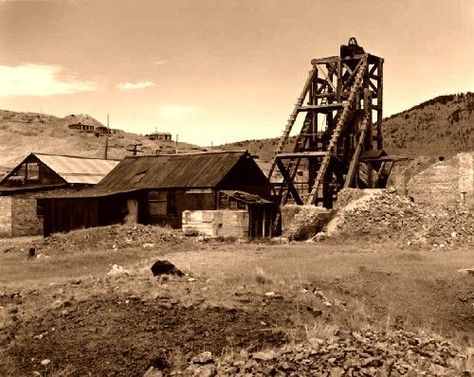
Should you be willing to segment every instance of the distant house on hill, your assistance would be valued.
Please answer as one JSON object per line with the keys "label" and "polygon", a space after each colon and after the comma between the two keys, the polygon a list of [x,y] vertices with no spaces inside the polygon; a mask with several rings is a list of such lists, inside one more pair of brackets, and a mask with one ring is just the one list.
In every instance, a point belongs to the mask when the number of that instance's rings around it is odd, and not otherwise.
{"label": "distant house on hill", "polygon": [[149,140],[166,141],[172,141],[172,137],[171,133],[165,132],[156,132],[151,134],[145,135]]}
{"label": "distant house on hill", "polygon": [[86,158],[75,156],[59,155],[40,153],[32,153],[27,156],[14,168],[0,180],[0,236],[16,236],[42,234],[42,208],[37,206],[37,198],[53,192],[58,193],[70,193],[96,184],[120,162],[118,161],[93,158]]}
{"label": "distant house on hill", "polygon": [[[126,157],[96,187],[76,194],[43,199],[39,201],[44,209],[44,235],[86,227],[101,226],[124,222],[137,222],[147,224],[168,225],[177,228],[181,227],[183,210],[214,210],[233,205],[237,208],[236,202],[240,201],[252,209],[250,223],[258,231],[264,221],[268,229],[271,220],[273,203],[269,202],[271,187],[268,180],[248,152],[219,152]],[[262,206],[268,206],[268,211],[263,215]],[[230,194],[237,191],[248,194],[234,195]]]}
{"label": "distant house on hill", "polygon": [[65,117],[64,119],[69,129],[83,132],[88,133],[103,134],[112,133],[116,133],[118,130],[108,128],[98,121],[92,117],[88,115],[84,114],[72,114]]}

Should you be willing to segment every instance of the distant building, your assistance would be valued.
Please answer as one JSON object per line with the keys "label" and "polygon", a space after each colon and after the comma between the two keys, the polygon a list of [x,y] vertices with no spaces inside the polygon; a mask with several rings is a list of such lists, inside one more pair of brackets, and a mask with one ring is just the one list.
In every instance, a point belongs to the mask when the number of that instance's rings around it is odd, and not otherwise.
{"label": "distant building", "polygon": [[163,132],[154,132],[156,133],[146,135],[146,136],[149,140],[166,141],[172,141],[172,137],[171,133]]}
{"label": "distant building", "polygon": [[269,229],[276,209],[269,200],[271,193],[271,184],[248,152],[235,151],[233,152],[219,152],[127,157],[96,186],[73,195],[62,195],[38,200],[44,210],[44,235],[80,228],[108,225],[125,222],[165,225],[181,228],[183,211],[197,210],[243,209],[248,211],[248,235],[259,236],[263,229]]}
{"label": "distant building", "polygon": [[92,186],[96,184],[119,163],[119,161],[40,153],[32,153],[25,157],[19,164],[0,180],[0,236],[17,236],[42,234],[42,208],[37,206],[37,198],[53,193],[71,193],[83,188]]}
{"label": "distant building", "polygon": [[95,119],[88,115],[82,114],[72,114],[64,118],[67,124],[68,129],[79,131],[87,133],[92,133],[101,135],[109,133],[110,134],[115,134],[118,130],[109,128],[105,126],[101,123]]}
{"label": "distant building", "polygon": [[95,127],[96,126],[92,125],[83,124],[79,122],[78,123],[70,124],[68,126],[69,129],[81,131],[85,132],[94,133],[95,129]]}

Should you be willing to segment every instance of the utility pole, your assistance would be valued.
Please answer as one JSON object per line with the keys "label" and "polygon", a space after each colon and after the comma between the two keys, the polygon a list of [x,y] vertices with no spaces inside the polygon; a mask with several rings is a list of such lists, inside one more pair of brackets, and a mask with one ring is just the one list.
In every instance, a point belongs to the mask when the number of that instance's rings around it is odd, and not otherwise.
{"label": "utility pole", "polygon": [[175,153],[178,154],[178,140],[179,136],[180,135],[176,134],[175,150]]}
{"label": "utility pole", "polygon": [[140,151],[138,147],[142,145],[142,143],[137,143],[135,144],[130,144],[128,149],[126,150],[133,153],[131,154],[134,156],[135,156],[139,153],[143,152],[141,149]]}
{"label": "utility pole", "polygon": [[109,114],[107,114],[107,129],[105,143],[104,159],[107,160],[108,158],[108,142],[110,130],[109,123]]}

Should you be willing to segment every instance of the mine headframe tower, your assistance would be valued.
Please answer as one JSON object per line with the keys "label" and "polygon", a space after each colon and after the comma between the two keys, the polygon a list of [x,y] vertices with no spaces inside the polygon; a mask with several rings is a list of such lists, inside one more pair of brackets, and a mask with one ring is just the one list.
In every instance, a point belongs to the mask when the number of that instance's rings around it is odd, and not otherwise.
{"label": "mine headframe tower", "polygon": [[[383,59],[365,52],[352,37],[347,45],[341,45],[340,55],[311,60],[312,68],[299,96],[276,148],[268,177],[275,183],[278,171],[282,177],[274,186],[274,199],[281,205],[291,201],[297,204],[313,204],[331,208],[339,190],[348,187],[363,187],[368,188],[385,187],[393,162],[383,150],[383,142],[381,129],[383,98]],[[289,137],[300,112],[304,114],[304,120],[297,136]]]}

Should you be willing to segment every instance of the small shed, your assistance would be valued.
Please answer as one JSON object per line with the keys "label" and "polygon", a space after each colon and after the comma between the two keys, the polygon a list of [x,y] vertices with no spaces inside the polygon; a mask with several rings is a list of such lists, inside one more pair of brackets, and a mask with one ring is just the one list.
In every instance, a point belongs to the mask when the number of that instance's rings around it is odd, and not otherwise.
{"label": "small shed", "polygon": [[39,153],[32,153],[27,156],[5,176],[0,181],[0,236],[17,236],[42,234],[42,206],[37,207],[37,198],[53,193],[57,195],[75,192],[86,187],[90,187],[96,184],[119,163],[119,161],[63,155]]}
{"label": "small shed", "polygon": [[44,235],[84,227],[108,225],[121,222],[137,222],[147,224],[167,225],[179,229],[182,224],[182,213],[186,210],[217,210],[224,202],[232,204],[233,200],[221,199],[230,192],[244,192],[268,201],[270,197],[271,187],[267,178],[247,151],[226,151],[201,153],[142,156],[131,156],[124,159],[93,189],[84,191],[79,194],[53,197],[41,199],[41,205],[44,209]]}

